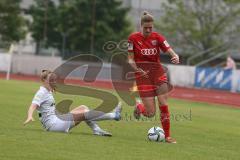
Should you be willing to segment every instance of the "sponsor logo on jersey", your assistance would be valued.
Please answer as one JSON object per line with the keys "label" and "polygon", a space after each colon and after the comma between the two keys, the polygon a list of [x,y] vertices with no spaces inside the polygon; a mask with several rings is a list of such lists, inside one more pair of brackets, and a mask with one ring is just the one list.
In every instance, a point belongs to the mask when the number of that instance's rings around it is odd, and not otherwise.
{"label": "sponsor logo on jersey", "polygon": [[156,48],[153,48],[149,49],[141,49],[141,54],[144,55],[156,55],[157,53],[157,49]]}
{"label": "sponsor logo on jersey", "polygon": [[134,43],[128,42],[128,50],[133,50],[133,44]]}
{"label": "sponsor logo on jersey", "polygon": [[152,45],[156,46],[157,44],[157,40],[152,40],[151,44],[152,42]]}

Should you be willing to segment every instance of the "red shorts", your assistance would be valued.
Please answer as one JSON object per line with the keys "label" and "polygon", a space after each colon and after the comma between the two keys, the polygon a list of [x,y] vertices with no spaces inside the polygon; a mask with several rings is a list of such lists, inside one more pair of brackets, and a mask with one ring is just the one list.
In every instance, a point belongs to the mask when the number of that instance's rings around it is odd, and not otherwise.
{"label": "red shorts", "polygon": [[[173,87],[168,81],[167,74],[166,74],[161,66],[156,66],[149,66],[141,67],[146,73],[147,71],[147,77],[144,76],[139,73],[137,73],[135,74],[136,82],[138,89],[138,90],[140,97],[154,97],[156,96],[165,94],[171,91]],[[149,68],[151,69],[148,69]]]}

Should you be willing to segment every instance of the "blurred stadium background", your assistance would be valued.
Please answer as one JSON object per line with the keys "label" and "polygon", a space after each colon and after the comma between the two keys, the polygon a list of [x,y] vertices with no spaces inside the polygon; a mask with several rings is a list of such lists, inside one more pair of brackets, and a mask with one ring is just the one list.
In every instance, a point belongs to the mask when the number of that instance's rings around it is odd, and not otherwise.
{"label": "blurred stadium background", "polygon": [[[156,30],[165,35],[169,42],[181,57],[181,65],[176,66],[169,64],[169,56],[161,54],[161,59],[169,68],[171,80],[174,85],[182,87],[210,88],[238,92],[240,89],[239,69],[240,65],[239,32],[239,2],[232,0],[221,0],[220,3],[212,0],[208,1],[199,0],[195,2],[189,1],[182,1],[182,2],[162,0],[163,1],[153,0],[146,1],[142,0],[116,0],[100,1],[94,0],[90,1],[78,0],[67,1],[63,0],[25,0],[11,1],[1,0],[0,7],[2,7],[0,20],[1,24],[0,37],[0,70],[3,74],[7,72],[14,74],[33,75],[39,74],[42,69],[48,68],[53,70],[68,59],[74,56],[84,54],[92,54],[104,59],[104,66],[97,79],[110,80],[110,70],[111,56],[119,51],[117,45],[107,53],[103,46],[110,41],[119,44],[128,38],[129,33],[140,29],[139,20],[142,12],[146,10],[153,14],[155,18]],[[228,55],[234,60],[235,64],[226,69]],[[122,43],[121,52],[126,53],[126,44]],[[84,76],[81,72],[77,71],[72,75],[77,76]],[[121,75],[121,66],[115,66],[119,68],[119,75]]]}
{"label": "blurred stadium background", "polygon": [[[4,147],[0,155],[4,159],[43,159],[42,154],[36,147],[47,145],[50,149],[54,150],[53,154],[49,154],[45,159],[68,159],[82,157],[87,159],[160,159],[158,156],[160,151],[163,159],[238,159],[239,153],[237,149],[239,144],[239,111],[240,101],[239,97],[240,83],[240,2],[236,0],[196,0],[192,1],[186,0],[181,1],[173,0],[0,0],[0,90],[0,103],[3,108],[1,120],[7,122],[1,124],[0,137]],[[175,148],[167,145],[161,146],[153,144],[141,142],[146,130],[151,126],[156,125],[156,121],[148,123],[141,121],[143,127],[132,127],[135,121],[127,123],[121,122],[117,125],[107,122],[102,125],[109,128],[114,126],[116,130],[112,132],[117,137],[111,141],[90,136],[84,133],[74,132],[69,138],[59,134],[50,134],[46,139],[42,138],[48,136],[39,129],[40,125],[35,124],[29,128],[29,132],[19,127],[25,115],[25,109],[39,85],[28,81],[38,81],[38,76],[42,69],[55,69],[74,56],[90,54],[101,58],[104,62],[96,81],[87,85],[104,89],[112,89],[112,82],[111,69],[119,79],[123,76],[123,66],[117,63],[113,63],[111,59],[115,54],[120,53],[127,55],[126,41],[130,33],[140,29],[139,21],[141,14],[145,9],[155,16],[155,29],[164,35],[176,52],[180,55],[181,65],[173,65],[169,63],[169,56],[161,54],[161,60],[168,68],[171,82],[176,88],[171,95],[170,103],[176,113],[186,113],[189,109],[193,110],[194,121],[181,123],[173,122],[174,134],[181,143]],[[82,81],[87,69],[87,65],[73,71],[69,76]],[[79,102],[95,107],[98,104],[89,97]],[[27,147],[22,147],[30,142],[22,139],[27,136],[34,141]],[[92,149],[98,151],[99,154],[88,156]],[[110,144],[115,147],[106,147],[113,153],[111,154],[103,149]],[[86,153],[76,154],[78,150],[75,146],[79,147]],[[176,98],[193,100],[198,102],[176,100]],[[94,67],[98,68],[100,64],[90,62]],[[131,115],[132,109],[125,107],[126,111]],[[62,147],[61,139],[65,142],[66,147]],[[104,48],[109,44],[113,44],[108,49]],[[32,154],[28,153],[29,149],[33,149]],[[84,85],[79,80],[76,84]],[[41,152],[48,152],[42,147]],[[16,153],[14,156],[11,152],[13,149]],[[114,158],[110,155],[121,155]],[[221,105],[214,105],[208,103],[217,103]],[[76,143],[76,139],[84,143]],[[148,149],[140,148],[145,145]],[[15,105],[14,100],[19,103]],[[9,117],[8,113],[13,113]],[[5,120],[10,117],[10,121]]]}

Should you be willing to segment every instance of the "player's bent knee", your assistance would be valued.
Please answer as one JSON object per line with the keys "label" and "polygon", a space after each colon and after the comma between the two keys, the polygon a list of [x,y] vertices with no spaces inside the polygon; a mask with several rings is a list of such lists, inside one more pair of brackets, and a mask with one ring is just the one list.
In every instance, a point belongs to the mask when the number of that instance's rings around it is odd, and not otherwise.
{"label": "player's bent knee", "polygon": [[159,101],[159,106],[167,105],[167,99],[162,99],[160,100]]}
{"label": "player's bent knee", "polygon": [[84,108],[88,108],[88,107],[84,105],[80,105],[79,107]]}
{"label": "player's bent knee", "polygon": [[89,111],[89,108],[88,107],[84,105],[83,105],[78,106],[82,108],[86,111]]}
{"label": "player's bent knee", "polygon": [[167,101],[168,97],[167,95],[161,95],[163,96],[158,96],[158,101],[160,106],[165,105],[167,105]]}
{"label": "player's bent knee", "polygon": [[168,105],[166,102],[164,103],[159,103],[159,106],[164,106]]}

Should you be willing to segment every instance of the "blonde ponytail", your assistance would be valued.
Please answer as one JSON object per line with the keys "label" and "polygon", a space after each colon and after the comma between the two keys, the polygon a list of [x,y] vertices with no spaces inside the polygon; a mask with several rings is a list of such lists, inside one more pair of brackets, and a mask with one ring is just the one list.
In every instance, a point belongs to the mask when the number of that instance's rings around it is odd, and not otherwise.
{"label": "blonde ponytail", "polygon": [[152,22],[154,21],[154,19],[152,15],[146,11],[144,11],[141,17],[141,26],[143,23]]}
{"label": "blonde ponytail", "polygon": [[47,79],[48,75],[54,73],[52,71],[48,70],[42,70],[41,75],[40,73],[40,78],[42,82]]}

